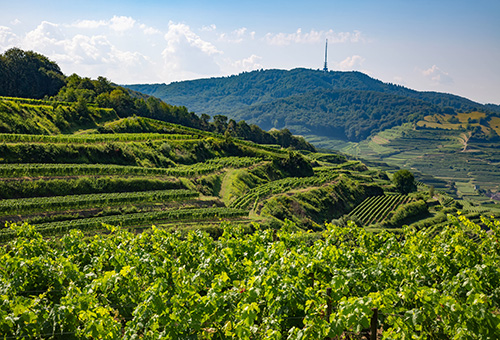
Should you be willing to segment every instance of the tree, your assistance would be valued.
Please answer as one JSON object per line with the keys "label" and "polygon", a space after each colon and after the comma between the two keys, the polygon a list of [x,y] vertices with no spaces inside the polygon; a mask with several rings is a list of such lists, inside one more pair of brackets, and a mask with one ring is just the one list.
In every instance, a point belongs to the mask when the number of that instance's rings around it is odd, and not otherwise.
{"label": "tree", "polygon": [[65,78],[57,64],[44,56],[32,51],[24,51],[18,48],[13,48],[8,50],[2,55],[0,55],[0,67],[2,70],[0,73],[0,95],[17,97],[34,98],[40,99],[46,96],[51,96],[57,94],[60,89],[64,86]]}
{"label": "tree", "polygon": [[403,194],[407,194],[411,192],[416,190],[416,186],[414,176],[410,171],[406,170],[400,170],[395,173],[394,173],[392,181],[398,191]]}

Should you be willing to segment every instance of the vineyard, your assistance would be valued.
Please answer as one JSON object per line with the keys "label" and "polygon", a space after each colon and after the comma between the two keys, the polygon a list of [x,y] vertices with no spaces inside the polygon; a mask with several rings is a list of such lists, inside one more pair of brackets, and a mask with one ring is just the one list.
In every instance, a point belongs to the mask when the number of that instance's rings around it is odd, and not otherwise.
{"label": "vineyard", "polygon": [[[286,130],[266,132],[257,126],[220,117],[199,116],[183,107],[171,106],[156,99],[128,94],[103,80],[85,81],[74,74],[67,86],[83,81],[91,103],[71,102],[83,88],[68,88],[48,100],[0,97],[0,339],[368,339],[498,339],[500,334],[499,245],[500,222],[495,216],[500,210],[476,202],[458,201],[443,192],[448,182],[428,177],[416,183],[411,173],[407,192],[390,173],[398,169],[375,162],[368,164],[341,154],[317,153],[314,147]],[[457,141],[451,135],[438,137],[421,145],[430,149],[435,142]],[[478,173],[484,183],[494,178],[490,168]],[[476,194],[471,182],[454,190]],[[407,147],[402,138],[391,141],[391,149]],[[442,169],[449,175],[458,169]]]}
{"label": "vineyard", "polygon": [[411,202],[412,198],[406,195],[392,194],[394,195],[389,195],[373,196],[366,199],[348,215],[356,218],[361,222],[363,226],[368,226],[373,224],[382,223],[397,207]]}
{"label": "vineyard", "polygon": [[[221,218],[237,220],[248,226],[254,221],[266,227],[279,228],[287,221],[293,221],[304,228],[319,231],[324,230],[324,223],[342,218],[344,222],[351,217],[365,226],[401,227],[412,215],[416,219],[439,213],[419,214],[427,211],[425,197],[398,194],[383,171],[369,168],[358,160],[351,160],[342,155],[287,150],[277,145],[266,145],[164,121],[143,117],[118,117],[113,109],[103,109],[90,104],[83,115],[74,104],[53,100],[49,101],[1,97],[3,131],[13,130],[17,133],[0,133],[0,224],[30,222],[44,235],[63,233],[73,228],[95,232],[105,224],[116,224],[141,229],[152,223],[178,223],[178,227],[196,221],[211,223]],[[455,199],[440,193],[441,206],[448,211],[456,206]],[[465,204],[466,211],[473,213],[486,213],[494,210]],[[2,228],[2,239],[7,240],[15,236],[8,228]],[[424,183],[418,181],[419,192],[428,191]],[[25,130],[34,133],[19,133]]]}
{"label": "vineyard", "polygon": [[43,239],[30,225],[11,225],[10,229],[18,237],[0,249],[0,275],[2,298],[0,328],[4,339],[40,338],[55,339],[160,339],[311,339],[360,337],[371,328],[379,339],[497,339],[500,332],[499,249],[500,221],[482,219],[489,232],[464,217],[450,217],[448,225],[439,231],[404,228],[401,236],[386,232],[373,234],[351,224],[345,228],[327,224],[325,231],[314,237],[289,223],[276,233],[269,229],[259,229],[245,234],[240,226],[229,223],[222,224],[223,234],[216,240],[201,231],[190,232],[185,236],[154,227],[150,232],[137,234],[115,227],[108,227],[109,234],[86,239],[75,229],[63,237],[52,240]]}

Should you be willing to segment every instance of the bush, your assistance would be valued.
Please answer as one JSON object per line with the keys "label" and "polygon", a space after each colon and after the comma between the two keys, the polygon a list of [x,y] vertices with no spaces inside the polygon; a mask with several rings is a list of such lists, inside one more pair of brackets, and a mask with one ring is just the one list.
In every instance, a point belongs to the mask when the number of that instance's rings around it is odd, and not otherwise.
{"label": "bush", "polygon": [[421,200],[414,202],[398,207],[395,211],[389,222],[391,225],[396,226],[401,225],[410,218],[414,217],[428,213],[428,209],[427,205],[424,201]]}

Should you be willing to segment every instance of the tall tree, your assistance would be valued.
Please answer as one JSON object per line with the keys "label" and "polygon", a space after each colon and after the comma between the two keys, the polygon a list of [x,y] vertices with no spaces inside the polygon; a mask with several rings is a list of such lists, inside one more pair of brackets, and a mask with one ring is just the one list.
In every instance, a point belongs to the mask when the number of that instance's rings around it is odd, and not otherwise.
{"label": "tall tree", "polygon": [[407,194],[411,192],[416,190],[416,186],[414,176],[410,171],[406,170],[403,169],[398,171],[394,173],[392,181],[398,191],[403,194]]}
{"label": "tall tree", "polygon": [[43,55],[30,51],[24,51],[18,48],[13,48],[6,51],[1,57],[0,68],[0,95],[7,96],[32,98],[36,98],[40,99],[46,96],[54,96],[65,85],[65,77],[56,63],[51,61]]}

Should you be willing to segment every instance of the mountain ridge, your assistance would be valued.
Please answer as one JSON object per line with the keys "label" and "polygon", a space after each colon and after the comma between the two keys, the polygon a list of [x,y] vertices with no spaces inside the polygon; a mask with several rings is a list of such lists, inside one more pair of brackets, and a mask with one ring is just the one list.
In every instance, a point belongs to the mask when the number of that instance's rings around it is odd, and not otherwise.
{"label": "mountain ridge", "polygon": [[[125,85],[130,89],[160,98],[173,104],[186,106],[199,114],[224,115],[234,119],[243,119],[251,123],[260,124],[264,129],[279,128],[286,128],[297,134],[307,134],[326,135],[351,141],[359,141],[378,131],[406,122],[412,122],[420,119],[431,110],[438,114],[477,111],[500,113],[500,106],[492,104],[487,106],[456,95],[436,92],[421,92],[398,85],[383,82],[358,71],[332,71],[326,72],[301,68],[287,70],[276,69],[247,72],[227,77],[209,78],[164,84],[147,84]],[[306,125],[316,127],[303,130],[304,122],[302,118],[305,114],[301,97],[307,107],[308,115],[312,115],[319,121],[332,123],[351,113],[354,118],[363,117],[367,109],[380,111],[375,123],[370,116],[370,122],[361,121],[359,130],[351,131],[353,127],[335,125],[333,129],[324,129],[324,124],[320,126],[313,120]],[[349,95],[356,101],[339,103],[328,96],[340,91],[354,91]],[[284,103],[285,98],[296,103],[292,106]],[[406,100],[406,105],[392,104]],[[378,93],[377,99],[372,93]],[[417,100],[421,107],[416,107]],[[411,110],[413,115],[408,119]],[[372,126],[367,130],[366,125]]]}

